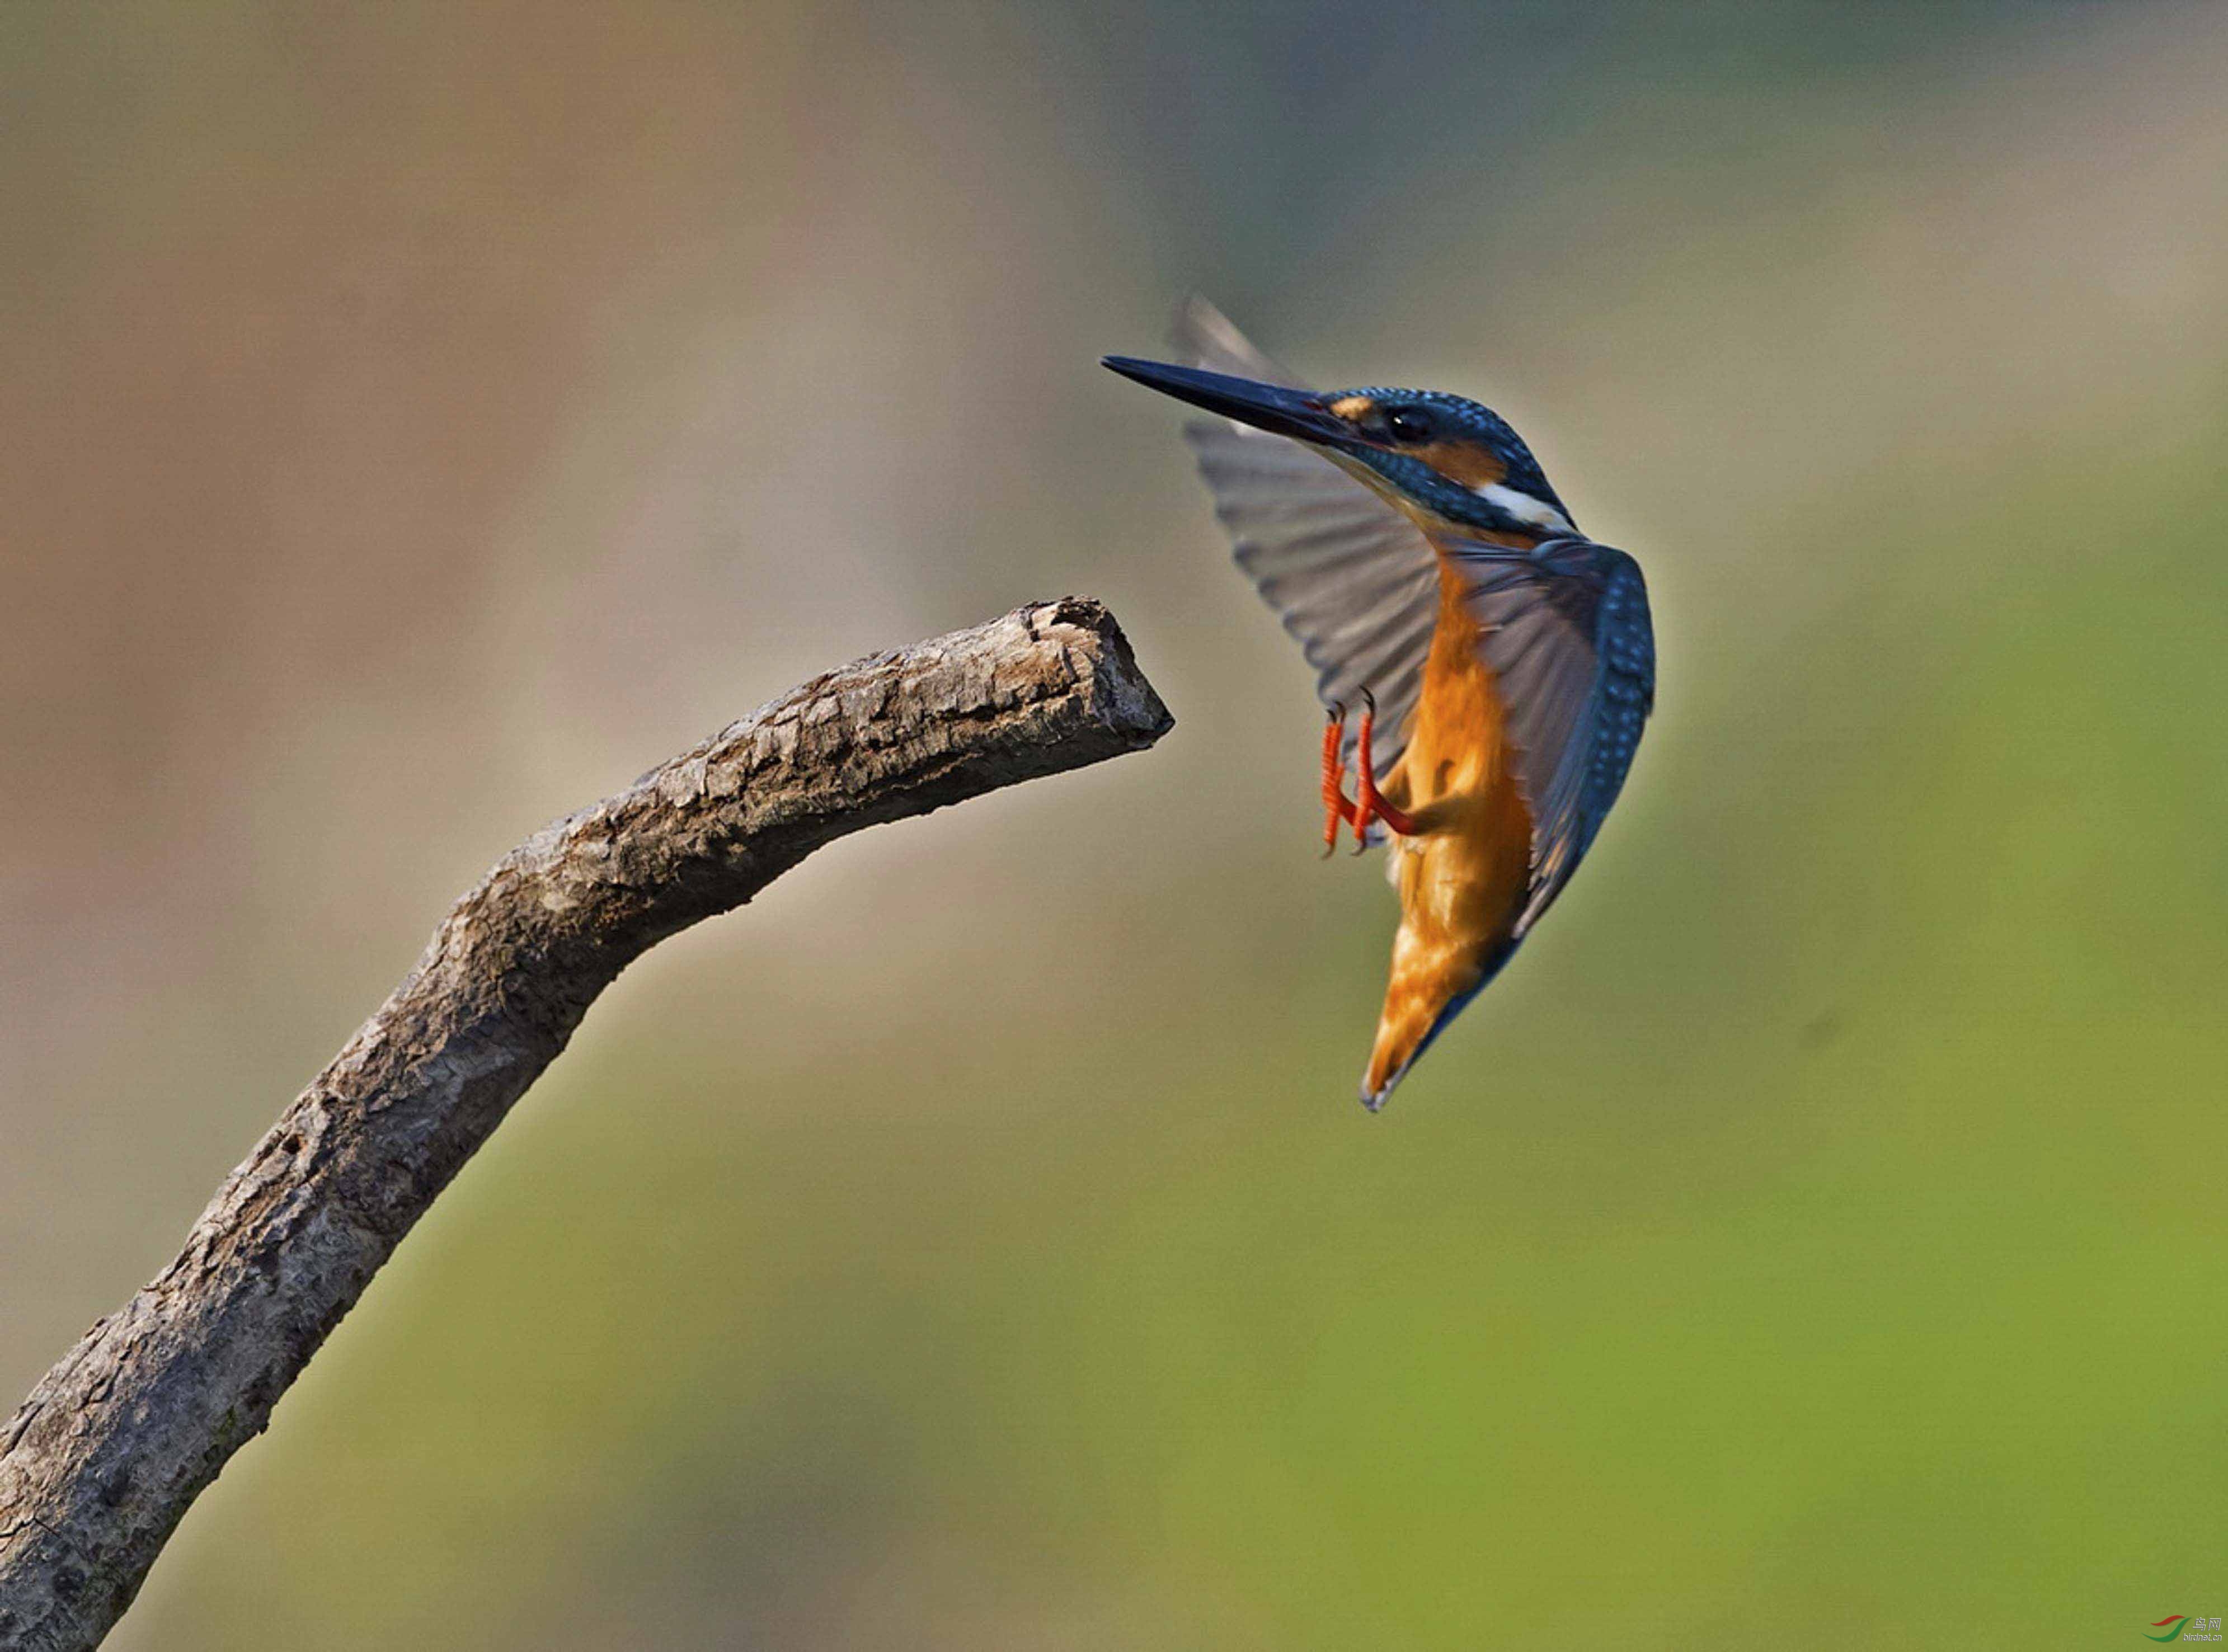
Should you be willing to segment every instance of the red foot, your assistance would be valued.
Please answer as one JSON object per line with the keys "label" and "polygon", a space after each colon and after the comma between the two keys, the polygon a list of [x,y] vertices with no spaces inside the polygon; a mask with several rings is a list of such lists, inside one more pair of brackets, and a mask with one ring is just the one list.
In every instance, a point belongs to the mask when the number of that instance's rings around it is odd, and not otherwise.
{"label": "red foot", "polygon": [[1349,804],[1343,792],[1344,771],[1341,757],[1345,722],[1344,707],[1334,706],[1328,714],[1322,746],[1322,799],[1326,812],[1324,838],[1326,857],[1335,851],[1341,823],[1354,829],[1359,854],[1367,847],[1367,830],[1372,820],[1380,821],[1394,834],[1411,836],[1417,830],[1413,817],[1388,803],[1376,789],[1372,750],[1374,697],[1364,690],[1365,708],[1358,735],[1357,799]]}
{"label": "red foot", "polygon": [[1358,737],[1357,765],[1357,799],[1353,808],[1351,822],[1357,841],[1357,854],[1367,847],[1366,831],[1373,818],[1382,822],[1394,835],[1414,836],[1417,825],[1411,816],[1386,802],[1377,790],[1373,771],[1372,737],[1374,711],[1373,695],[1364,689],[1364,710]]}
{"label": "red foot", "polygon": [[1322,794],[1326,811],[1323,854],[1326,858],[1335,852],[1340,824],[1354,820],[1354,806],[1346,800],[1343,791],[1343,766],[1341,759],[1345,719],[1343,706],[1335,706],[1328,712],[1322,746]]}

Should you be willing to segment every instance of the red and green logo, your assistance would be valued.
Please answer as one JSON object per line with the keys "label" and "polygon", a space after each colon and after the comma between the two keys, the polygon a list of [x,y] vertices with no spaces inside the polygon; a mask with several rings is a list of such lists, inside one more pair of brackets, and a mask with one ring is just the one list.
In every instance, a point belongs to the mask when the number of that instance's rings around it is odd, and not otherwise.
{"label": "red and green logo", "polygon": [[2144,1638],[2161,1642],[2177,1639],[2185,1625],[2190,1621],[2187,1615],[2175,1615],[2158,1621],[2150,1627],[2163,1630],[2162,1633],[2149,1635]]}

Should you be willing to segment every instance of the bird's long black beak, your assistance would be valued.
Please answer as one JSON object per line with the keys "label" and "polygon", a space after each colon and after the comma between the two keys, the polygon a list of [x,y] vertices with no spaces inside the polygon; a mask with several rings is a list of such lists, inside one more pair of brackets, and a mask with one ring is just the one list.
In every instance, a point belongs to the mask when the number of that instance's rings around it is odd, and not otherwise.
{"label": "bird's long black beak", "polygon": [[1316,443],[1351,441],[1353,428],[1331,413],[1318,398],[1300,391],[1205,370],[1110,355],[1101,363],[1125,377],[1205,410],[1276,434]]}

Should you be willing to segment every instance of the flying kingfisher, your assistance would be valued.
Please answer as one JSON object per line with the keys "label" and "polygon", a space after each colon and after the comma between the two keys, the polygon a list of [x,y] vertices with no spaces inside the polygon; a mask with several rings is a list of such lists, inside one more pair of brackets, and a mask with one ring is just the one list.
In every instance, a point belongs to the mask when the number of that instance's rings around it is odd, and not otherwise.
{"label": "flying kingfisher", "polygon": [[1174,339],[1181,365],[1107,356],[1107,368],[1215,415],[1184,426],[1241,567],[1303,647],[1328,715],[1322,749],[1326,855],[1349,827],[1359,852],[1389,837],[1401,910],[1386,997],[1360,1095],[1373,1112],[1441,1030],[1501,970],[1572,876],[1621,790],[1654,701],[1655,650],[1645,582],[1633,558],[1581,534],[1521,437],[1488,407],[1446,393],[1372,387],[1312,392],[1259,352],[1214,307],[1194,298],[1178,311]]}

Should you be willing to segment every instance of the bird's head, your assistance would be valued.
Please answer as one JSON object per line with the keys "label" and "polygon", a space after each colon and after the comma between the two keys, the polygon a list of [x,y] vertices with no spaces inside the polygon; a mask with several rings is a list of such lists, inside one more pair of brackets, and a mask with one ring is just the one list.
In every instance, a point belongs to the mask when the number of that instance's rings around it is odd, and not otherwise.
{"label": "bird's head", "polygon": [[1447,393],[1371,387],[1328,393],[1308,392],[1196,368],[1111,355],[1103,365],[1138,382],[1225,418],[1315,446],[1427,527],[1447,524],[1463,532],[1527,545],[1577,530],[1522,438],[1490,407]]}

